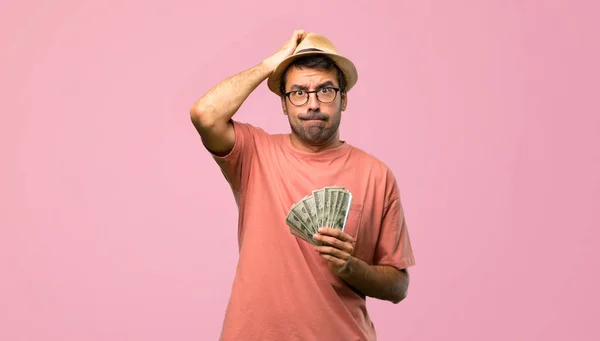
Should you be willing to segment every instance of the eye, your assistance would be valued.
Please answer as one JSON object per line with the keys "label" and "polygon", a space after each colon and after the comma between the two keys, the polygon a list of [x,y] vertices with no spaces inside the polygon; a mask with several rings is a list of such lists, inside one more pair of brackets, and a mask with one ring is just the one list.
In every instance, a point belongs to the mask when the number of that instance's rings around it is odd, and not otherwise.
{"label": "eye", "polygon": [[326,88],[322,88],[318,91],[321,92],[319,93],[326,94],[332,91],[332,88],[328,87],[324,87]]}
{"label": "eye", "polygon": [[301,96],[305,95],[305,91],[303,90],[296,90],[298,91],[294,91],[293,94],[297,96]]}

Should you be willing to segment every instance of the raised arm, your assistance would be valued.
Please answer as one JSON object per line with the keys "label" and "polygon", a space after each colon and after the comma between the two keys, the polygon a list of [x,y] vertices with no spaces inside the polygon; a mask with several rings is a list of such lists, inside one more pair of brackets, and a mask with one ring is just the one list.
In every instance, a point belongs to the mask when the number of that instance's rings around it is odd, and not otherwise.
{"label": "raised arm", "polygon": [[232,149],[235,142],[235,135],[231,119],[251,93],[268,77],[279,63],[293,52],[297,45],[305,36],[305,32],[301,30],[293,31],[292,36],[282,47],[279,51],[262,61],[257,65],[249,69],[245,70],[222,81],[213,87],[193,104],[190,113],[192,123],[200,135],[203,143],[208,150],[217,155],[227,155]]}

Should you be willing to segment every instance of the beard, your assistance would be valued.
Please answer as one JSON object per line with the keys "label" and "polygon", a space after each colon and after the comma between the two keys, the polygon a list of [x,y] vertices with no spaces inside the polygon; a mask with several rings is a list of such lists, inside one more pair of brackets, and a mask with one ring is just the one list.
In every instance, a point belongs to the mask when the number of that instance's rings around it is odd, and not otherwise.
{"label": "beard", "polygon": [[[323,145],[332,139],[337,133],[340,123],[341,111],[332,116],[319,112],[308,112],[308,113],[300,115],[294,120],[288,116],[292,132],[300,139],[306,143],[312,145]],[[317,120],[315,121],[307,121],[309,120]]]}

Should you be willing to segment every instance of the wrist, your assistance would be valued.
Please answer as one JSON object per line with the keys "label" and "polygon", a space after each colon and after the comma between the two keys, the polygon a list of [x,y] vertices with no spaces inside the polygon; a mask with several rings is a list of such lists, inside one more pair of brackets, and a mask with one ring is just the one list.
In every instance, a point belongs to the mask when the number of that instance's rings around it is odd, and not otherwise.
{"label": "wrist", "polygon": [[344,278],[342,279],[348,278],[352,276],[356,270],[356,258],[350,256],[343,266],[337,271],[339,277]]}
{"label": "wrist", "polygon": [[263,59],[257,66],[257,67],[265,77],[267,77],[273,72],[276,67],[277,66],[268,59]]}

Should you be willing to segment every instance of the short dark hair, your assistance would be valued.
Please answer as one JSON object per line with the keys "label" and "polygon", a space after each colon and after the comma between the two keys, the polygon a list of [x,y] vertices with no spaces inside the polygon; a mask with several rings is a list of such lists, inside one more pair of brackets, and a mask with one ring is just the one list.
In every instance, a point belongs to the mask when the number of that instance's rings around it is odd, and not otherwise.
{"label": "short dark hair", "polygon": [[324,70],[329,71],[335,68],[337,75],[337,79],[340,89],[340,93],[345,93],[346,87],[346,81],[343,73],[331,58],[323,55],[309,55],[300,57],[295,60],[286,68],[282,74],[280,85],[280,90],[283,95],[285,93],[286,75],[288,70],[293,67],[304,68],[304,67],[308,68]]}

